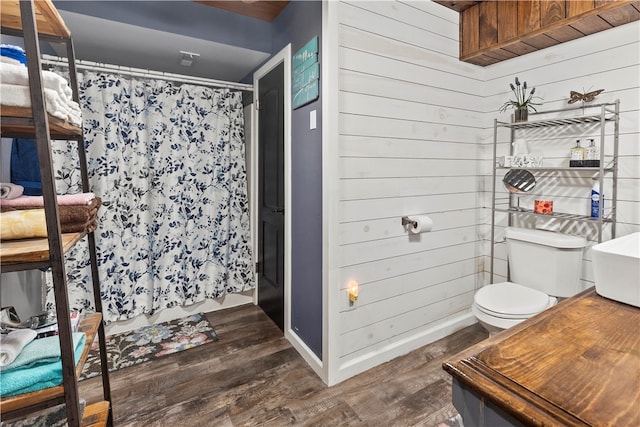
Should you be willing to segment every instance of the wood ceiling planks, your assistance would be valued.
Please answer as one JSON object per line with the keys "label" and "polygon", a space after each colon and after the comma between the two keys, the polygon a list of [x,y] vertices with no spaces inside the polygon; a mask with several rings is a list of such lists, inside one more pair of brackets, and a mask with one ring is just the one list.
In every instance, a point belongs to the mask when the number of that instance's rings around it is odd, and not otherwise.
{"label": "wood ceiling planks", "polygon": [[217,1],[193,0],[197,3],[226,10],[232,12],[262,20],[272,22],[289,3],[289,1],[271,0],[265,0]]}
{"label": "wood ceiling planks", "polygon": [[433,0],[434,2],[458,12],[461,12],[481,2],[482,1],[465,1],[443,0]]}
{"label": "wood ceiling planks", "polygon": [[640,20],[640,1],[626,0],[505,0],[469,1],[433,0],[438,4],[460,12],[460,60],[477,65],[484,66],[535,51],[634,21]]}

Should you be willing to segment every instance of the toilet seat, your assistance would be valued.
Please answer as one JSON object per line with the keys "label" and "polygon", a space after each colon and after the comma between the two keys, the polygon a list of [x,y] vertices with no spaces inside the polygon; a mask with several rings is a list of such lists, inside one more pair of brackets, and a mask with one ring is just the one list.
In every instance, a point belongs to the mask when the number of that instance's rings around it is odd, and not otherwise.
{"label": "toilet seat", "polygon": [[474,302],[477,309],[493,317],[505,319],[526,319],[546,309],[555,303],[555,298],[550,297],[542,292],[511,282],[504,282],[486,286],[477,291],[474,296]]}
{"label": "toilet seat", "polygon": [[489,331],[490,335],[518,324],[556,304],[557,299],[541,292],[512,282],[503,282],[486,286],[477,291],[471,308],[474,315]]}

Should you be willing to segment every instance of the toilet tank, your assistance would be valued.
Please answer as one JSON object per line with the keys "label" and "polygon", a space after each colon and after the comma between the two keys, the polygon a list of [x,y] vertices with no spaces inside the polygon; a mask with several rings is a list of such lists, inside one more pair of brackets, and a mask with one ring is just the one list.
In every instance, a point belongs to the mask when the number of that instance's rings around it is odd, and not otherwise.
{"label": "toilet tank", "polygon": [[510,281],[533,288],[552,296],[561,297],[570,297],[582,290],[579,284],[583,250],[586,245],[586,238],[579,236],[574,236],[555,232],[511,227],[507,227],[505,232],[510,273]]}

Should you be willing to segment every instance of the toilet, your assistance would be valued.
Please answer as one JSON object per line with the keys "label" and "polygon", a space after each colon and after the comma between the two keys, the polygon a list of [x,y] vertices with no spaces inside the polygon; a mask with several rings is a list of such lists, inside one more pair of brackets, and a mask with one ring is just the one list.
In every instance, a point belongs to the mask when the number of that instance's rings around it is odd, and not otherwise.
{"label": "toilet", "polygon": [[586,245],[586,238],[579,236],[573,236],[555,232],[513,227],[506,227],[505,234],[511,281],[486,285],[475,293],[472,313],[491,335],[513,326],[555,305],[559,299],[573,296],[581,290],[579,281],[583,250]]}

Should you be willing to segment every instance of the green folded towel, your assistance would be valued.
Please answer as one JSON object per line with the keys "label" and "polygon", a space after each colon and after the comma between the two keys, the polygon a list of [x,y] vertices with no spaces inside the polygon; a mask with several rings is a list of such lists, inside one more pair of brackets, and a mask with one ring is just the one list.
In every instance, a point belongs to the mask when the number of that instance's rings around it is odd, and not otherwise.
{"label": "green folded towel", "polygon": [[[0,396],[5,397],[39,390],[62,384],[62,365],[60,356],[59,337],[54,336],[35,340],[27,345],[13,363],[2,368],[0,372]],[[76,364],[82,353],[86,340],[85,333],[73,333],[74,353],[74,359]]]}

